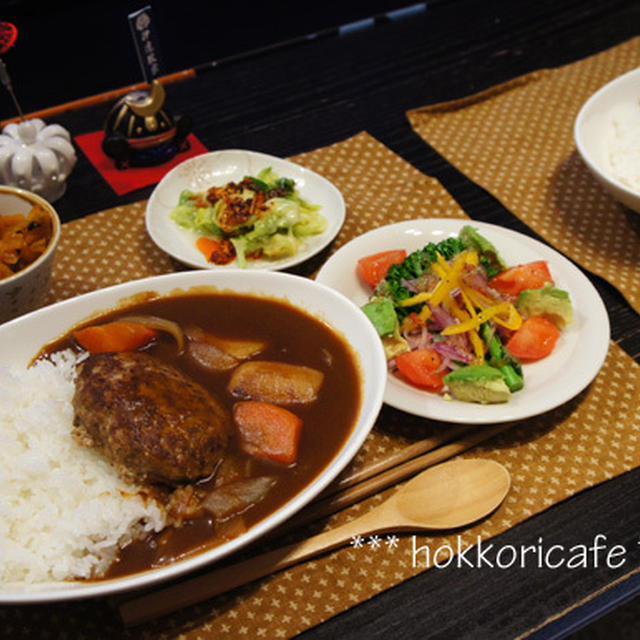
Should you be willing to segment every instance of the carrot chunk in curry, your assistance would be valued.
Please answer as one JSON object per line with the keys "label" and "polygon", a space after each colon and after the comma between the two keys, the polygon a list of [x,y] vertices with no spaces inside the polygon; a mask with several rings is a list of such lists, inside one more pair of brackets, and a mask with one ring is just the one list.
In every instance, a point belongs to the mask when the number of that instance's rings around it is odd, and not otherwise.
{"label": "carrot chunk in curry", "polygon": [[251,455],[265,458],[288,465],[296,462],[298,445],[302,429],[303,423],[299,417],[287,409],[268,402],[258,401],[242,401],[235,404],[233,408],[233,416],[240,435],[242,449]]}

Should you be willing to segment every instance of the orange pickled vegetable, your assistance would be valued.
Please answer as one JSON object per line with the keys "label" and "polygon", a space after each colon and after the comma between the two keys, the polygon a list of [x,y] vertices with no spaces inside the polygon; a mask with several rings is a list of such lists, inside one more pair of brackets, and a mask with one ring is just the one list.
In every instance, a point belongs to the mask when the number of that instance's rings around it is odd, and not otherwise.
{"label": "orange pickled vegetable", "polygon": [[235,259],[235,249],[232,243],[227,239],[218,240],[202,236],[196,241],[196,246],[205,257],[207,261],[215,264],[222,265],[227,264]]}
{"label": "orange pickled vegetable", "polygon": [[34,205],[28,214],[20,214],[0,215],[0,279],[10,276],[27,267],[39,257],[46,249],[51,239],[53,228],[50,216],[40,205]]}

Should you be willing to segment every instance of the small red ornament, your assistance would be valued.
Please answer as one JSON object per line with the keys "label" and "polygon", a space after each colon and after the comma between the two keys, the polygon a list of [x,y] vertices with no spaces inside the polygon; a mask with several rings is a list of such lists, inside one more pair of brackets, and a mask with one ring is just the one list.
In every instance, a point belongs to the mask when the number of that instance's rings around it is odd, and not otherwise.
{"label": "small red ornament", "polygon": [[13,24],[6,22],[0,22],[0,55],[4,54],[7,51],[14,45],[18,34],[17,28]]}

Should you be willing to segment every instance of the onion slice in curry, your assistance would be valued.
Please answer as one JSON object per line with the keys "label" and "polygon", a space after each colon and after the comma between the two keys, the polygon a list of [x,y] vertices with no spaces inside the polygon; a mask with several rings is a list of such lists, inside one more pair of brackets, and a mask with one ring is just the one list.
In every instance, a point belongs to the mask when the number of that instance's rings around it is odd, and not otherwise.
{"label": "onion slice in curry", "polygon": [[152,329],[167,332],[175,338],[179,353],[182,353],[184,349],[184,334],[181,328],[176,322],[163,318],[151,315],[132,315],[120,318],[121,321],[137,322],[146,326]]}
{"label": "onion slice in curry", "polygon": [[239,515],[263,499],[271,488],[276,484],[277,479],[271,476],[266,475],[250,478],[240,479],[217,488],[210,492],[202,502],[202,506],[214,515],[217,520],[223,521],[234,515]]}

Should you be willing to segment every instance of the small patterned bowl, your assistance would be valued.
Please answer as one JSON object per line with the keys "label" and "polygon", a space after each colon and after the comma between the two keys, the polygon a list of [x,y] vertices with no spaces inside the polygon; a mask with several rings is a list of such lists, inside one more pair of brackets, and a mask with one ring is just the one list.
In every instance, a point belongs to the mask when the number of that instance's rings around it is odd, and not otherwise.
{"label": "small patterned bowl", "polygon": [[42,302],[50,276],[55,253],[59,239],[61,224],[57,213],[51,204],[38,195],[16,187],[0,186],[0,216],[15,214],[19,213],[26,214],[37,204],[43,208],[52,219],[52,234],[46,249],[35,261],[13,275],[0,279],[0,324],[34,309]]}

